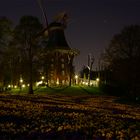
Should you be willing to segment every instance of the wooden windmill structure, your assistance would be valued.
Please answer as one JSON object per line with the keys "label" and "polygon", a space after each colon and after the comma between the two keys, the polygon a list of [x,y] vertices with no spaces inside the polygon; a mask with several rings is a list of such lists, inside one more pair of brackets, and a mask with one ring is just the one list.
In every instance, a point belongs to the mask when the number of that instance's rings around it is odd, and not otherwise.
{"label": "wooden windmill structure", "polygon": [[46,26],[42,33],[48,38],[45,48],[46,62],[47,67],[46,73],[46,77],[48,86],[57,85],[71,85],[74,77],[73,62],[74,57],[79,54],[79,51],[71,48],[70,47],[67,42],[65,37],[64,30],[66,29],[67,25],[67,21],[68,17],[66,13],[65,12],[58,14],[53,22],[49,23],[48,22],[45,10],[43,7],[43,3],[42,5],[40,0],[39,0],[41,9],[45,18]]}

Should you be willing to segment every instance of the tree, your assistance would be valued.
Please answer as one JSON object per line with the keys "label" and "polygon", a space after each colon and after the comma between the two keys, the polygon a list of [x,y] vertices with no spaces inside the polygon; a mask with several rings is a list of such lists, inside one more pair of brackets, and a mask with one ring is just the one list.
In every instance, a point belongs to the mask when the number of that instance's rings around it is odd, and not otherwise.
{"label": "tree", "polygon": [[9,19],[5,17],[1,17],[0,20],[0,46],[1,48],[0,49],[5,49],[3,48],[8,46],[10,41],[11,41],[12,35],[11,37],[12,33],[12,23],[10,19],[9,21]]}
{"label": "tree", "polygon": [[9,76],[8,66],[7,51],[8,50],[10,46],[10,41],[11,43],[13,36],[12,38],[13,28],[11,20],[9,20],[9,19],[5,17],[1,17],[0,20],[0,69],[1,67],[0,72],[0,86],[5,86],[5,83],[6,85],[8,79],[7,79]]}
{"label": "tree", "polygon": [[[32,88],[33,80],[33,64],[36,60],[37,58],[36,53],[37,55],[38,43],[38,39],[37,41],[36,36],[42,29],[42,25],[39,21],[38,18],[31,16],[22,16],[19,23],[16,27],[15,30],[15,39],[22,55],[21,56],[21,62],[24,62],[26,64],[29,78],[29,94],[33,94],[33,86]],[[24,68],[25,70],[25,66],[24,64]]]}
{"label": "tree", "polygon": [[127,27],[126,27],[122,30],[120,34],[116,34],[112,39],[108,47],[105,51],[104,56],[104,62],[107,68],[111,71],[112,75],[112,82],[114,82],[116,84],[123,86],[128,91],[129,95],[135,95],[136,97],[136,93],[138,93],[140,85],[140,72],[139,74],[140,68],[139,64],[140,60],[140,26],[138,25],[132,25]]}

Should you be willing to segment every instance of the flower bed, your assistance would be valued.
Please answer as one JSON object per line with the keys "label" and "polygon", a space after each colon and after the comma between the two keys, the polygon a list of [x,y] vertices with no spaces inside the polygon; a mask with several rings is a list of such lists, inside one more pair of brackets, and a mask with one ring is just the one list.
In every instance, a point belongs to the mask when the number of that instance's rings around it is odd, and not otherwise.
{"label": "flower bed", "polygon": [[74,96],[42,95],[9,95],[1,94],[0,97],[0,140],[15,139],[50,139],[62,139],[70,140],[74,139],[78,140],[85,139],[89,140],[96,139],[140,139],[140,112],[139,114],[140,107],[134,107],[129,105],[114,103],[114,97],[98,96]]}

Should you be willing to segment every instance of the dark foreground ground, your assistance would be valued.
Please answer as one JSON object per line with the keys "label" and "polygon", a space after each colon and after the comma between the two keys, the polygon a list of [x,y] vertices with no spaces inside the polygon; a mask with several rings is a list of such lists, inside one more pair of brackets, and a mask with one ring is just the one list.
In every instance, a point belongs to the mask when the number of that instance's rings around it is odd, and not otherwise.
{"label": "dark foreground ground", "polygon": [[113,140],[140,140],[140,107],[138,106],[122,104],[115,102],[116,98],[108,96],[99,96],[83,94],[79,96],[75,96],[60,94],[62,95],[57,94],[31,95],[24,94],[20,95],[0,94],[0,140],[36,140],[106,140],[104,139]]}

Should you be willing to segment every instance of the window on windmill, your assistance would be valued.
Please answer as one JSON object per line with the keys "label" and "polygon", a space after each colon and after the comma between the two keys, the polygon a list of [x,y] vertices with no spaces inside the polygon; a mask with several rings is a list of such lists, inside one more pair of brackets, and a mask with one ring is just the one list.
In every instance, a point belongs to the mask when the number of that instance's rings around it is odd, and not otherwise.
{"label": "window on windmill", "polygon": [[62,72],[63,77],[65,74],[64,69]]}
{"label": "window on windmill", "polygon": [[51,83],[53,84],[54,82],[55,81],[51,79]]}
{"label": "window on windmill", "polygon": [[61,64],[61,68],[64,68],[64,64]]}

